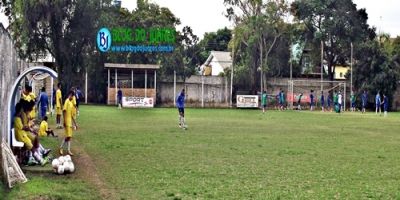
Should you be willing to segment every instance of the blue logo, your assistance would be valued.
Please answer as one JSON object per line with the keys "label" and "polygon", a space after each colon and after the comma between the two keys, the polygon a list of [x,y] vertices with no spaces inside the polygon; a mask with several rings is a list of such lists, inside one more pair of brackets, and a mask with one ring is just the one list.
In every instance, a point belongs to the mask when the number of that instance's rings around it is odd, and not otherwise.
{"label": "blue logo", "polygon": [[110,31],[106,28],[102,28],[98,31],[97,36],[97,46],[101,52],[107,52],[110,48],[111,47],[112,39]]}

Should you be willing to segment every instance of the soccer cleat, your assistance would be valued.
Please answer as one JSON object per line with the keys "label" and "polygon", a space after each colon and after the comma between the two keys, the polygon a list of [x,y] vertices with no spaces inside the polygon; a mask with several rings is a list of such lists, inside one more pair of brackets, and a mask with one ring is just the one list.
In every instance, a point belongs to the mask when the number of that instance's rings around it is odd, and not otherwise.
{"label": "soccer cleat", "polygon": [[46,165],[49,161],[48,158],[44,158],[41,163],[41,167],[42,166]]}
{"label": "soccer cleat", "polygon": [[45,157],[51,152],[51,149],[46,149],[43,154],[44,158]]}
{"label": "soccer cleat", "polygon": [[61,147],[59,150],[59,154],[62,155],[63,155],[63,149]]}

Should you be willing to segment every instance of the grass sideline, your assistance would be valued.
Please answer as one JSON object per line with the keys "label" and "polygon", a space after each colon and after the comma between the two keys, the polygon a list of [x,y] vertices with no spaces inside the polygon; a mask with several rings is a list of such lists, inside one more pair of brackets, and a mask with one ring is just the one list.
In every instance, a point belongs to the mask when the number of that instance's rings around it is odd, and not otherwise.
{"label": "grass sideline", "polygon": [[[80,129],[74,136],[93,160],[99,173],[109,190],[115,193],[117,199],[329,199],[338,198],[361,199],[400,199],[400,134],[398,130],[400,113],[390,113],[387,118],[377,116],[371,113],[365,114],[348,112],[341,115],[334,113],[284,111],[286,112],[269,111],[263,116],[259,110],[220,109],[185,109],[189,129],[185,131],[177,127],[177,110],[165,108],[149,109],[118,109],[108,106],[82,106],[79,119]],[[60,199],[74,199],[68,191],[84,192],[85,197],[95,197],[96,191],[83,180],[49,176],[39,177],[33,175],[28,183],[17,187],[8,197],[15,199],[19,197],[38,196],[35,191],[40,191],[44,194],[56,193]],[[69,185],[66,190],[60,185]],[[71,144],[74,151],[76,142]],[[26,196],[16,196],[19,192]]]}

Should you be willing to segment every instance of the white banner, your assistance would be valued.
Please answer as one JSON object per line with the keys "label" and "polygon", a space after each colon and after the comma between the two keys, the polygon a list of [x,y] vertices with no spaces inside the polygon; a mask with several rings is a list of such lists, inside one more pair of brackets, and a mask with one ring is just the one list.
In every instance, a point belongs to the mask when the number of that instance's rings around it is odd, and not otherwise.
{"label": "white banner", "polygon": [[123,97],[122,99],[122,103],[123,107],[145,107],[150,108],[154,107],[154,102],[153,98],[137,97]]}
{"label": "white banner", "polygon": [[258,96],[256,95],[237,95],[237,107],[244,108],[258,108]]}

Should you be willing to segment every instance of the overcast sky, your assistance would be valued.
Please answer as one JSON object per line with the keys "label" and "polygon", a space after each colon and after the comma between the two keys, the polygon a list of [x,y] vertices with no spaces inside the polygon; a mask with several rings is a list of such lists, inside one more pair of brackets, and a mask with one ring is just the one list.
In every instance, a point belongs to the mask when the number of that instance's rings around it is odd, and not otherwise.
{"label": "overcast sky", "polygon": [[[223,4],[223,0],[149,0],[156,3],[163,7],[168,7],[181,21],[183,26],[189,25],[193,29],[195,34],[202,38],[205,32],[214,32],[219,29],[225,27],[232,27],[232,24],[223,14],[226,9]],[[369,18],[368,23],[372,26],[376,26],[378,31],[389,33],[393,37],[400,36],[400,0],[352,0],[356,3],[358,8],[366,8]],[[122,6],[131,10],[136,7],[136,0],[122,0]],[[8,24],[7,19],[2,13],[0,16],[0,20],[7,28]]]}

